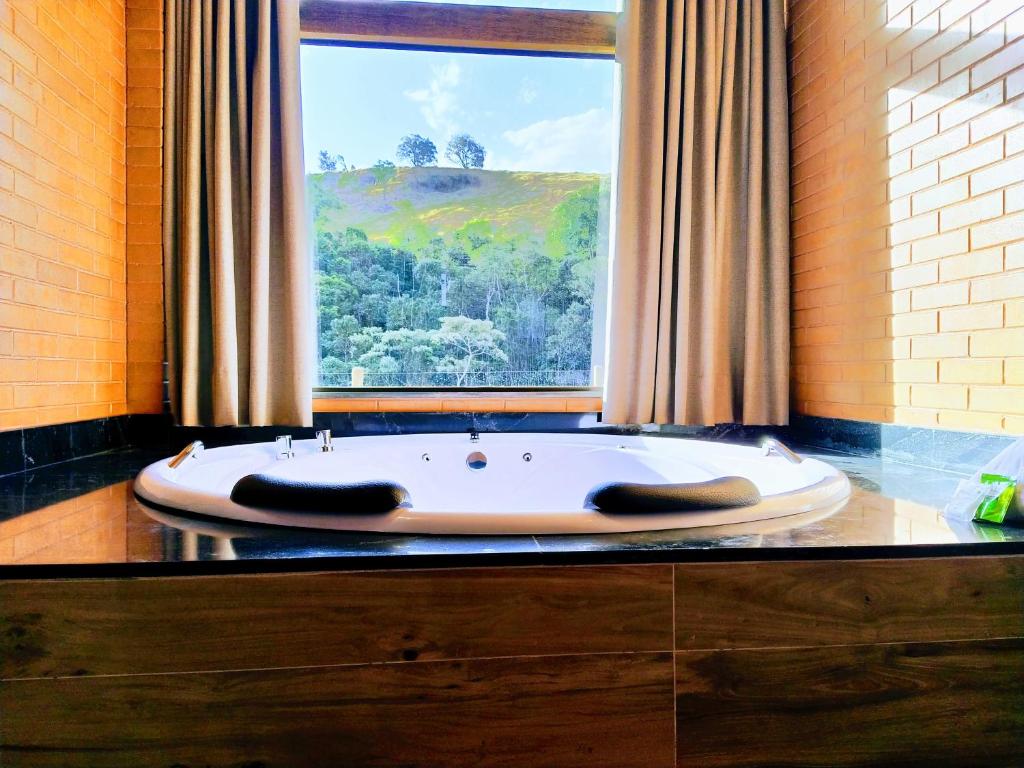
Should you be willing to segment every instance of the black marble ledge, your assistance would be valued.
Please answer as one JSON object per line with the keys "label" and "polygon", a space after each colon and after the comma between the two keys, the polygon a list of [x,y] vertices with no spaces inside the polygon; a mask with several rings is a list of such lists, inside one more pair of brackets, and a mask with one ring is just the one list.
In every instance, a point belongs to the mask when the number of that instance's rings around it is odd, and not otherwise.
{"label": "black marble ledge", "polygon": [[[958,482],[1012,442],[1011,438],[796,416],[790,427],[713,426],[705,427],[622,428],[602,423],[596,414],[532,413],[351,413],[315,415],[315,427],[174,427],[166,416],[132,416],[0,433],[0,472],[14,471],[0,479],[0,578],[308,571],[326,569],[419,568],[556,564],[672,562],[1024,554],[1024,529],[949,523],[938,514]],[[857,490],[846,507],[823,519],[801,516],[726,528],[579,536],[405,536],[307,531],[240,525],[147,509],[132,496],[130,482],[140,468],[198,438],[211,446],[268,440],[287,432],[298,438],[312,437],[316,428],[330,428],[337,436],[478,431],[643,433],[665,439],[690,438],[755,443],[769,434],[848,473]],[[80,513],[115,537],[112,550],[96,550],[96,536],[79,531],[60,516]],[[47,540],[49,530],[63,531],[60,541]]]}
{"label": "black marble ledge", "polygon": [[317,430],[330,429],[335,437],[386,435],[418,433],[455,433],[476,430],[480,432],[559,432],[582,431],[638,434],[640,427],[619,427],[601,423],[595,414],[558,413],[398,412],[354,412],[350,413],[314,413],[313,427],[293,426],[221,426],[199,427],[174,425],[165,417],[131,417],[131,445],[143,448],[159,448],[171,454],[194,440],[200,440],[208,447],[273,441],[277,436],[287,434],[296,439],[311,439]]}
{"label": "black marble ledge", "polygon": [[[878,458],[796,448],[834,464],[848,473],[856,489],[849,502],[832,514],[803,514],[777,520],[715,528],[602,535],[550,536],[439,536],[311,531],[232,523],[149,508],[134,498],[130,484],[136,471],[164,453],[128,450],[56,465],[0,480],[0,579],[176,575],[495,566],[743,561],[764,560],[887,558],[1024,554],[1024,529],[949,523],[938,512],[963,474],[910,466]],[[36,554],[28,546],[42,538],[34,533],[57,524],[62,535],[58,542],[44,541]],[[62,524],[65,514],[86,514],[92,529],[80,531]],[[111,531],[111,547],[103,549],[89,530]],[[67,499],[83,498],[68,509]]]}
{"label": "black marble ledge", "polygon": [[132,425],[141,418],[127,415],[74,422],[18,429],[0,432],[0,476],[23,472],[88,456],[124,448],[137,442],[136,428]]}
{"label": "black marble ledge", "polygon": [[784,441],[863,456],[872,456],[918,466],[964,472],[979,467],[1012,442],[1012,437],[794,415],[789,426],[755,426],[727,424],[704,427],[613,425],[601,421],[599,414],[525,412],[521,413],[363,413],[314,413],[314,427],[175,427],[168,415],[133,415],[0,432],[0,476],[20,472],[127,447],[155,448],[172,454],[194,439],[211,446],[274,440],[279,434],[290,434],[297,439],[312,438],[316,429],[330,429],[337,437],[435,432],[566,432],[571,431],[666,436],[754,443],[769,435]]}
{"label": "black marble ledge", "polygon": [[956,471],[972,470],[981,466],[1017,439],[1009,436],[922,427],[915,427],[798,415],[794,415],[785,432],[795,441],[807,445],[860,455],[875,456],[912,465]]}
{"label": "black marble ledge", "polygon": [[0,527],[8,520],[106,488],[131,481],[144,466],[166,456],[163,450],[122,449],[0,477]]}

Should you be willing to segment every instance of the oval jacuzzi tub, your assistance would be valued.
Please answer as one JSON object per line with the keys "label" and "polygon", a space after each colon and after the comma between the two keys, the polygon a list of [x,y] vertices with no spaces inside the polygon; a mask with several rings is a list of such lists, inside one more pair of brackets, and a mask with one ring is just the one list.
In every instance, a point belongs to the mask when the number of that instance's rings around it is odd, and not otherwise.
{"label": "oval jacuzzi tub", "polygon": [[474,441],[466,433],[360,437],[334,440],[332,452],[322,452],[316,440],[294,441],[292,457],[279,458],[277,444],[267,443],[215,448],[150,465],[135,479],[135,492],[142,501],[163,509],[253,523],[336,530],[441,534],[554,534],[630,532],[723,525],[772,519],[834,507],[850,495],[847,476],[827,463],[797,457],[776,443],[773,450],[708,441],[634,436],[518,433],[487,434]]}

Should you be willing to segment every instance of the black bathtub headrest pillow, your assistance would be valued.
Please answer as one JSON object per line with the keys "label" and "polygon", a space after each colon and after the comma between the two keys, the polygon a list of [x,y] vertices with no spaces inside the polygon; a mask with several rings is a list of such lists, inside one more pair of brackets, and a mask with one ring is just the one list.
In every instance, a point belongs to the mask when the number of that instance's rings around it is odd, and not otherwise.
{"label": "black bathtub headrest pillow", "polygon": [[315,481],[303,481],[262,474],[251,474],[240,479],[233,487],[230,496],[231,501],[241,505],[281,511],[321,514],[361,515],[386,513],[409,502],[409,493],[404,487],[392,481],[374,480],[348,483]]}
{"label": "black bathtub headrest pillow", "polygon": [[587,495],[584,504],[588,508],[615,514],[642,514],[708,510],[749,506],[759,503],[762,497],[755,484],[745,477],[729,476],[696,483],[666,484],[647,484],[620,482],[604,483],[594,487]]}

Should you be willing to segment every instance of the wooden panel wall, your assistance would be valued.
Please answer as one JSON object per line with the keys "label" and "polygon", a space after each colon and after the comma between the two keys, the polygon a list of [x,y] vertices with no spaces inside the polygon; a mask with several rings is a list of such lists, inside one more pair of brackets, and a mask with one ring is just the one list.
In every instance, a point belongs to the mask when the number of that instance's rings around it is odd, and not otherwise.
{"label": "wooden panel wall", "polygon": [[688,565],[676,565],[676,670],[678,758],[679,766],[766,768],[866,768],[1007,766],[1024,765],[1024,556],[938,559]]}
{"label": "wooden panel wall", "polygon": [[480,50],[567,53],[612,57],[615,53],[618,13],[608,12],[512,7],[483,9],[459,3],[448,3],[439,8],[437,4],[383,5],[373,0],[301,0],[300,20],[303,37],[328,42],[355,42],[365,44],[393,44]]}
{"label": "wooden panel wall", "polygon": [[512,766],[731,766],[785,768],[876,766],[983,767],[1021,765],[1024,742],[1024,556],[829,562],[784,562],[441,570],[214,577],[0,582],[0,764],[7,766]]}
{"label": "wooden panel wall", "polygon": [[827,646],[920,641],[990,639],[1024,635],[1024,557],[983,557],[970,559],[875,560],[844,562],[831,574],[821,562],[681,565],[676,567],[676,649],[693,650],[763,647]]}
{"label": "wooden panel wall", "polygon": [[[672,650],[672,566],[493,569],[460,569],[445,571],[403,571],[126,580],[86,580],[67,583],[58,612],[30,611],[31,606],[46,605],[54,585],[44,581],[9,582],[2,587],[0,606],[25,606],[25,612],[0,609],[0,637],[18,636],[19,648],[0,653],[0,678],[162,673],[513,656]],[[73,626],[74,639],[63,634]]]}
{"label": "wooden panel wall", "polygon": [[1020,766],[1024,757],[1024,640],[926,643],[683,653],[677,659],[678,724],[680,732],[678,765],[703,767],[844,768],[875,766],[879,768],[967,768],[971,766]]}
{"label": "wooden panel wall", "polygon": [[600,413],[602,406],[602,397],[562,392],[491,392],[455,391],[448,393],[422,394],[405,394],[391,391],[385,396],[378,396],[368,392],[363,396],[346,395],[341,397],[317,396],[314,400],[314,413],[364,413],[368,412],[409,413]]}
{"label": "wooden panel wall", "polygon": [[[11,710],[3,729],[17,749],[6,753],[10,766],[86,766],[90,768],[164,766],[428,767],[546,765],[567,767],[600,765],[657,767],[672,765],[672,657],[669,653],[525,657],[273,670],[210,672],[189,675],[109,677],[9,683],[4,697]],[[41,684],[49,688],[45,702],[39,696]],[[40,727],[46,721],[60,725]]]}
{"label": "wooden panel wall", "polygon": [[0,583],[0,714],[0,764],[6,766],[322,766],[511,766],[515,765],[663,767],[673,764],[672,566],[486,569],[197,578]]}

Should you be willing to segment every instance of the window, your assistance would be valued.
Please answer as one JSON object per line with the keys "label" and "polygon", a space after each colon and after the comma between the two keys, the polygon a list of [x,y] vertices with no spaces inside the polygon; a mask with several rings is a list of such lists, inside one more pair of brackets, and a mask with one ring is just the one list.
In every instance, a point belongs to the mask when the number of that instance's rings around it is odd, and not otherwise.
{"label": "window", "polygon": [[[560,10],[501,10],[505,26],[489,23],[495,8],[470,8],[471,3],[344,3],[368,9],[357,24],[324,2],[304,4],[304,31],[319,30],[302,49],[303,122],[308,196],[317,270],[319,382],[322,387],[455,388],[587,388],[599,379],[604,345],[604,309],[615,138],[615,66],[607,39],[614,34],[614,15]],[[607,0],[532,0],[556,7],[597,8],[613,4]],[[307,5],[321,9],[316,24],[307,24]],[[555,39],[574,22],[578,38]],[[541,29],[547,40],[521,30]]]}

